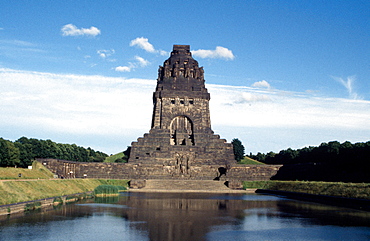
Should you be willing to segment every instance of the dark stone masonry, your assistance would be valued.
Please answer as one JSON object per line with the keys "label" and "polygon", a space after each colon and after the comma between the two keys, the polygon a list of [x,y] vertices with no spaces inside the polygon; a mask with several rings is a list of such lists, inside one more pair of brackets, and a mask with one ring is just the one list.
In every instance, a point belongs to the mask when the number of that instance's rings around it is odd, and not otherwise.
{"label": "dark stone masonry", "polygon": [[151,179],[183,179],[206,180],[212,180],[218,177],[223,181],[245,181],[268,180],[277,173],[281,165],[243,165],[239,164],[231,165],[225,174],[220,177],[219,165],[200,165],[193,169],[194,173],[190,176],[179,177],[168,172],[167,167],[162,165],[150,165],[123,163],[99,163],[95,162],[91,163],[83,162],[78,162],[54,159],[44,159],[38,158],[37,161],[41,163],[60,178],[91,178],[140,180]]}
{"label": "dark stone masonry", "polygon": [[203,165],[214,165],[227,166],[235,163],[232,144],[228,143],[213,132],[211,128],[210,114],[209,107],[210,95],[205,87],[204,73],[203,68],[198,66],[198,62],[192,58],[189,45],[174,45],[170,58],[165,61],[163,66],[159,67],[156,90],[153,95],[153,102],[154,104],[151,128],[149,132],[132,144],[129,163],[159,165],[166,167],[166,171],[172,176],[190,177],[196,174],[196,168]]}
{"label": "dark stone masonry", "polygon": [[111,178],[139,180],[152,179],[172,179],[225,180],[231,183],[243,180],[268,180],[277,173],[280,166],[260,165],[244,165],[236,164],[234,157],[232,144],[214,134],[211,128],[210,112],[209,107],[210,95],[205,87],[204,72],[203,67],[199,67],[198,62],[192,58],[189,45],[174,45],[170,56],[159,69],[156,89],[153,95],[153,111],[151,127],[150,131],[136,141],[132,143],[128,163],[84,163],[51,159],[37,159],[57,175],[64,178]]}

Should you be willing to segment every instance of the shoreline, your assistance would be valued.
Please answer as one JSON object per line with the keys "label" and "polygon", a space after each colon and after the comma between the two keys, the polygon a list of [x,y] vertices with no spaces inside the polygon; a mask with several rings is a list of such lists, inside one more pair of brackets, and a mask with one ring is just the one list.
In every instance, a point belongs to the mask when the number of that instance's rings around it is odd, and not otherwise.
{"label": "shoreline", "polygon": [[257,189],[256,192],[258,194],[263,194],[281,196],[297,200],[304,201],[319,203],[327,205],[344,207],[349,208],[365,211],[370,211],[370,199],[365,199],[349,198],[336,196],[320,195],[304,193],[284,191],[271,190],[265,189]]}
{"label": "shoreline", "polygon": [[[50,207],[59,206],[54,204],[55,203],[59,203],[59,205],[65,205],[69,203],[88,198],[87,196],[93,192],[91,191],[87,191],[89,192],[78,193],[60,196],[46,198],[28,201],[15,203],[10,204],[0,205],[0,217],[8,215],[11,215],[19,213],[23,213],[27,211],[31,211],[26,209],[27,205],[30,204],[40,203],[40,205],[32,209],[33,210],[40,209],[44,209],[48,207]],[[62,202],[62,203],[55,201],[57,198],[61,198]],[[76,199],[67,199],[70,197],[74,197]]]}

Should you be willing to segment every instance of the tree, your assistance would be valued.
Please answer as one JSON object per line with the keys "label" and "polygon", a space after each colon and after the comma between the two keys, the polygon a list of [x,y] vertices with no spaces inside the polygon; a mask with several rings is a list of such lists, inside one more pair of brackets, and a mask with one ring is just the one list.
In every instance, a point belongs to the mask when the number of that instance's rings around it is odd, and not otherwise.
{"label": "tree", "polygon": [[13,142],[0,138],[0,166],[4,167],[13,166],[13,167],[19,165],[20,161],[19,157],[20,155],[19,149],[16,147],[15,146]]}
{"label": "tree", "polygon": [[102,152],[96,151],[90,148],[86,148],[72,144],[66,144],[56,143],[50,140],[40,140],[32,138],[22,137],[13,142],[0,138],[0,166],[15,166],[26,167],[32,164],[32,161],[36,158],[52,158],[83,162],[103,162],[108,155]]}
{"label": "tree", "polygon": [[233,148],[235,159],[235,160],[239,162],[241,160],[244,158],[245,152],[244,153],[245,149],[244,146],[243,146],[241,141],[239,139],[235,138],[236,139],[233,139],[231,143],[233,144]]}

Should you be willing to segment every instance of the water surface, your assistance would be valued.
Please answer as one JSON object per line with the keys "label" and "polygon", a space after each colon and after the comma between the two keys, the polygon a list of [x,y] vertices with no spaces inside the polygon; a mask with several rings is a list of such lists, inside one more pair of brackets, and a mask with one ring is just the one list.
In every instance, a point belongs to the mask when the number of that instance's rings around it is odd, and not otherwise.
{"label": "water surface", "polygon": [[214,194],[180,193],[124,193],[118,198],[89,200],[64,206],[56,209],[9,216],[0,218],[0,240],[370,240],[370,213],[361,211],[287,199],[281,197],[256,194]]}

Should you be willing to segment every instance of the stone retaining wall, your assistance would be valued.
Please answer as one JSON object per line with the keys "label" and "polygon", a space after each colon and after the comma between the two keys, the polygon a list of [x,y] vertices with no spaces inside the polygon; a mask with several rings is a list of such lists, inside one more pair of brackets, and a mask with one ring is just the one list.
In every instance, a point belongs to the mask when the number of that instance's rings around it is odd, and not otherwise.
{"label": "stone retaining wall", "polygon": [[[27,211],[26,208],[28,204],[38,203],[41,205],[36,207],[35,209],[43,208],[41,209],[53,208],[53,206],[58,203],[54,203],[54,201],[56,197],[51,197],[49,198],[42,199],[30,201],[11,204],[3,205],[0,206],[0,217],[3,215],[13,214],[20,213]],[[78,195],[84,194],[82,193],[77,193],[79,194],[75,194],[60,196],[61,199],[63,204],[65,204],[69,202],[70,201],[66,199],[70,197],[78,196],[81,198],[83,197]],[[73,199],[72,199],[70,200],[77,201]],[[92,192],[88,192],[86,193],[90,193]]]}
{"label": "stone retaining wall", "polygon": [[[126,179],[130,180],[135,179],[178,179],[211,180],[217,178],[224,180],[255,181],[260,180],[268,180],[277,173],[281,165],[245,165],[237,164],[224,167],[217,165],[202,165],[192,166],[185,170],[181,170],[174,166],[166,165],[119,163],[97,163],[77,162],[54,159],[38,159],[36,160],[61,178],[91,178],[114,179]],[[225,169],[226,171],[226,175],[221,175]]]}

